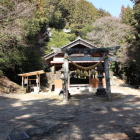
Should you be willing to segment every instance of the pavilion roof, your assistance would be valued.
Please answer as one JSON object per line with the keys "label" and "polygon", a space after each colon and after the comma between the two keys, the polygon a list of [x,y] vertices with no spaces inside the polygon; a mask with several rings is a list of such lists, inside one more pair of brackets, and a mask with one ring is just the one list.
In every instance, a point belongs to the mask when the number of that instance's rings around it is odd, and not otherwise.
{"label": "pavilion roof", "polygon": [[42,70],[38,70],[40,71],[35,71],[26,73],[18,74],[18,76],[24,76],[22,77],[35,75],[46,73]]}

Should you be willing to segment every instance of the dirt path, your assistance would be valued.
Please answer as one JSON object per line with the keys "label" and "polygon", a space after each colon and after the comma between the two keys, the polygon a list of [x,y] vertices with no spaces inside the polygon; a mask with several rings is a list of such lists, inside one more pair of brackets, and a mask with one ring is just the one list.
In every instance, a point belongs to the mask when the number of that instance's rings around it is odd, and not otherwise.
{"label": "dirt path", "polygon": [[132,88],[127,85],[122,83],[121,85],[112,86],[112,92],[114,99],[113,101],[109,102],[103,97],[97,97],[90,94],[81,94],[73,95],[69,103],[62,103],[62,98],[53,93],[44,95],[42,94],[1,94],[0,99],[0,140],[6,140],[8,134],[14,133],[25,132],[29,135],[31,140],[131,140],[140,140],[140,91]]}

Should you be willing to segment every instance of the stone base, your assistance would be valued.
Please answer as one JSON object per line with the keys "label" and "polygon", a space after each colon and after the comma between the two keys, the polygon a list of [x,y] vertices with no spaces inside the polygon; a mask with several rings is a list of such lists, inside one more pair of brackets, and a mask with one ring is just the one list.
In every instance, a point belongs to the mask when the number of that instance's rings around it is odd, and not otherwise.
{"label": "stone base", "polygon": [[94,94],[97,96],[103,96],[107,95],[106,90],[105,92],[105,88],[101,87],[100,87],[96,90],[98,91]]}

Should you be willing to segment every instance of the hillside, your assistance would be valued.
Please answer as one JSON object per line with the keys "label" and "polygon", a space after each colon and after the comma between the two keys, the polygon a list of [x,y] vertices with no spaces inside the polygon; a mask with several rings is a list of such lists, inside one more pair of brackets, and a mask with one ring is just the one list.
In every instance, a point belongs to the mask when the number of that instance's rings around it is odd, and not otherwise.
{"label": "hillside", "polygon": [[6,77],[5,76],[1,76],[0,79],[0,93],[21,93],[22,89],[22,87],[15,83],[11,81]]}

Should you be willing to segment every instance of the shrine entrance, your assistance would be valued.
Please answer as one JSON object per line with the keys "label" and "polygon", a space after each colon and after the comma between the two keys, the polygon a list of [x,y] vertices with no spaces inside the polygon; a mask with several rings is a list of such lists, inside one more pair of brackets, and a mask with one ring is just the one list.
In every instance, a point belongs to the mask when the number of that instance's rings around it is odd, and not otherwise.
{"label": "shrine entrance", "polygon": [[[89,76],[88,75],[84,77],[83,73],[81,72],[80,71],[79,76],[77,72],[72,72],[70,75],[70,86],[74,85],[78,83],[78,84],[82,84],[89,85]],[[75,71],[76,71],[76,70],[75,69]]]}
{"label": "shrine entrance", "polygon": [[87,67],[91,65],[91,63],[75,63],[76,62],[71,63],[71,61],[69,61],[69,92],[73,91],[73,92],[75,91],[76,92],[79,90],[76,90],[76,88],[80,90],[81,92],[84,91],[82,92],[86,91],[89,92],[90,82],[90,73],[84,73],[84,70],[81,70],[74,65],[73,64],[74,63],[79,65],[85,67]]}
{"label": "shrine entrance", "polygon": [[[67,102],[69,98],[68,96],[72,87],[77,87],[81,88],[82,87],[86,87],[87,89],[91,88],[95,88],[97,89],[95,94],[98,95],[107,94],[108,99],[110,100],[112,99],[111,94],[110,82],[109,71],[109,61],[117,61],[117,56],[116,58],[115,54],[120,47],[120,46],[111,47],[103,48],[98,48],[91,44],[85,41],[80,38],[78,38],[78,39],[63,47],[54,51],[51,54],[44,56],[47,63],[50,67],[53,67],[53,71],[57,74],[57,71],[61,72],[61,76],[59,80],[57,75],[56,77],[55,82],[55,89],[60,89],[59,91],[62,89],[64,94],[63,95],[63,101]],[[61,89],[59,85],[62,85]],[[106,86],[104,87],[103,82]]]}

